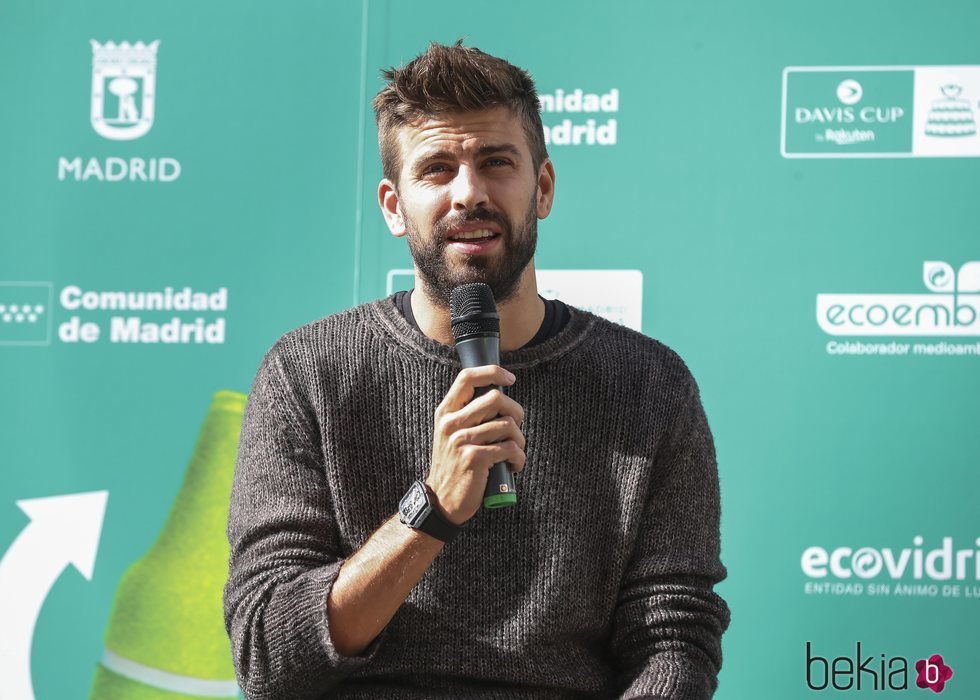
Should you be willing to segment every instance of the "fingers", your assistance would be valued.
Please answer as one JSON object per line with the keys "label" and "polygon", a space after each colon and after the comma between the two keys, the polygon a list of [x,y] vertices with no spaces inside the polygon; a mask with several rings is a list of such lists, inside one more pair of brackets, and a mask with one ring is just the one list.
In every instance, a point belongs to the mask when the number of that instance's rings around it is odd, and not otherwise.
{"label": "fingers", "polygon": [[512,416],[504,416],[470,428],[460,430],[453,434],[453,439],[466,444],[485,445],[513,440],[517,446],[523,450],[526,444],[526,440]]}
{"label": "fingers", "polygon": [[495,389],[475,399],[463,408],[456,412],[459,427],[470,427],[487,421],[498,416],[511,416],[518,426],[523,425],[524,413],[523,407],[510,397]]}
{"label": "fingers", "polygon": [[477,388],[488,386],[511,386],[515,381],[515,376],[498,365],[487,365],[479,367],[463,369],[457,376],[437,410],[441,410],[445,413],[451,413],[459,410],[471,402]]}
{"label": "fingers", "polygon": [[[520,429],[524,419],[523,408],[499,389],[514,384],[515,376],[496,364],[462,370],[435,411],[435,428],[433,436],[432,464],[426,482],[433,488],[441,508],[453,522],[464,522],[474,515],[483,501],[489,470],[494,464],[506,462],[514,472],[523,471],[525,464],[525,438]],[[495,387],[477,397],[476,390],[482,387]]]}
{"label": "fingers", "polygon": [[526,439],[512,416],[504,416],[470,428],[457,430],[447,437],[448,448],[461,455],[467,467],[476,470],[484,470],[499,462],[509,462],[514,471],[519,472],[523,470],[526,460],[524,449],[526,445]]}
{"label": "fingers", "polygon": [[507,416],[511,418],[518,428],[522,425],[524,417],[524,410],[518,403],[498,390],[492,390],[486,394],[475,399],[463,408],[453,413],[436,413],[436,427],[447,436],[464,429],[474,427],[495,418]]}
{"label": "fingers", "polygon": [[474,446],[470,449],[476,451],[480,458],[481,465],[488,469],[493,465],[502,462],[508,462],[514,472],[520,472],[524,469],[526,458],[524,451],[512,440],[490,445]]}

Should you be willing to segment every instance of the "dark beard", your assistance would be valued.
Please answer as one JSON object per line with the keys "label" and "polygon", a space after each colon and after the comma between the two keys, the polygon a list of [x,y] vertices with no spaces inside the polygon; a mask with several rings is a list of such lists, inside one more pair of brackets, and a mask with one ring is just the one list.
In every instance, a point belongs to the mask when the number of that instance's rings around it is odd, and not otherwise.
{"label": "dark beard", "polygon": [[[459,285],[476,282],[486,283],[490,286],[497,304],[505,303],[516,295],[522,273],[535,254],[537,237],[536,198],[532,197],[531,204],[519,229],[515,232],[506,217],[501,213],[482,208],[475,209],[465,217],[453,217],[439,222],[428,238],[423,237],[414,221],[408,216],[404,215],[409,249],[419,273],[425,284],[428,301],[439,308],[447,309],[450,291]],[[500,245],[504,251],[494,256],[465,255],[462,261],[449,266],[446,261],[448,241],[446,236],[451,227],[476,221],[496,222],[502,230]]]}

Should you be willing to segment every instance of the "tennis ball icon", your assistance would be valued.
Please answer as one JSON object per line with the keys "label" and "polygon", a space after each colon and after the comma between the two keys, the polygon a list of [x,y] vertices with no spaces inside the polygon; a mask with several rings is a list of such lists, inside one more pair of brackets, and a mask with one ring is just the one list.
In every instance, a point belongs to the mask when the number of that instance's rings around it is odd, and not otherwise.
{"label": "tennis ball icon", "polygon": [[148,552],[128,568],[118,586],[105,635],[105,652],[96,670],[89,700],[166,700],[238,697],[230,645],[223,623],[222,590],[227,577],[229,548],[225,534],[236,454],[246,399],[244,394],[223,390],[215,393],[180,489],[158,538]]}

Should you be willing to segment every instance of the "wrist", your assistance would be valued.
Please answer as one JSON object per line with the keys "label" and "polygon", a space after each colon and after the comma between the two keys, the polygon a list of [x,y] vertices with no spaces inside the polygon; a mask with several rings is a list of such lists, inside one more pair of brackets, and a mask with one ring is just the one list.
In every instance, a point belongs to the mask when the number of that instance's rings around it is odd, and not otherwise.
{"label": "wrist", "polygon": [[426,479],[423,483],[429,495],[430,502],[435,510],[445,519],[454,525],[461,526],[466,522],[466,520],[447,510],[443,505],[444,499],[440,497],[434,486]]}
{"label": "wrist", "polygon": [[409,527],[446,542],[452,541],[465,527],[451,520],[445,515],[431,486],[420,480],[416,480],[399,502],[399,518],[401,522]]}

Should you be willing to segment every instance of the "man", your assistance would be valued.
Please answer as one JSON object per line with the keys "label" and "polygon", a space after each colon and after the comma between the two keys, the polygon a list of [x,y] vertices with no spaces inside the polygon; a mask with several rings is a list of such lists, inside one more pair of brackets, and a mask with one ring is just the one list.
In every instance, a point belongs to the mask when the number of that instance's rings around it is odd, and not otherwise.
{"label": "man", "polygon": [[[405,67],[384,72],[389,84],[374,98],[384,178],[378,188],[379,205],[393,235],[406,237],[415,262],[416,288],[317,321],[285,334],[264,357],[253,385],[243,425],[229,520],[231,559],[224,609],[241,687],[248,698],[349,698],[708,698],[715,691],[729,609],[712,587],[727,575],[719,557],[719,491],[713,443],[694,379],[678,355],[653,339],[537,294],[533,262],[537,220],[550,214],[555,191],[555,170],[546,153],[534,81],[518,67],[457,42],[453,47],[435,44]],[[501,318],[501,364],[461,371],[452,343],[447,298],[452,287],[475,280],[491,285]],[[504,460],[514,467],[518,505],[490,510],[480,508],[489,468]],[[420,523],[397,511],[410,499],[431,507]],[[475,397],[477,387],[507,387]]]}

